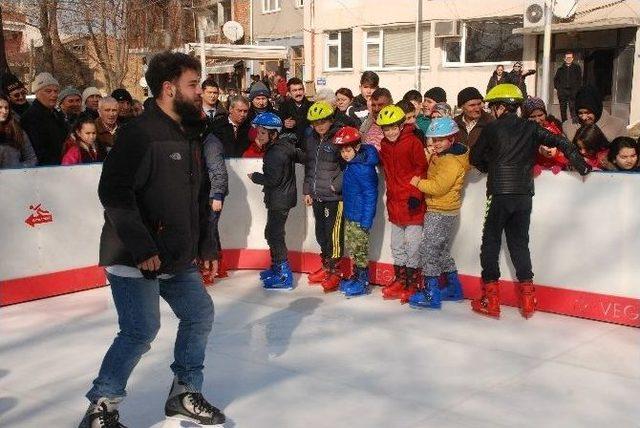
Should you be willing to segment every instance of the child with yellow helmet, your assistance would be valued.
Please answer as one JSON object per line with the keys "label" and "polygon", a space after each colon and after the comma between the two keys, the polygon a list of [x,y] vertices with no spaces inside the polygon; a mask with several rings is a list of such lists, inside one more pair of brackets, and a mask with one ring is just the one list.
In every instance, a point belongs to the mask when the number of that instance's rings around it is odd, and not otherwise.
{"label": "child with yellow helmet", "polygon": [[377,117],[376,122],[382,129],[384,137],[381,143],[380,157],[386,184],[386,203],[391,229],[391,250],[394,261],[394,279],[383,288],[383,297],[387,299],[400,299],[406,302],[421,282],[419,267],[420,263],[419,250],[422,237],[422,228],[425,211],[425,204],[421,191],[409,183],[414,176],[425,177],[427,169],[427,163],[421,138],[416,134],[415,125],[405,123],[405,112],[397,105],[388,105],[381,110]]}
{"label": "child with yellow helmet", "polygon": [[334,108],[328,103],[324,101],[318,101],[311,105],[307,114],[312,130],[310,134],[305,138],[304,149],[306,156],[303,190],[305,205],[312,206],[315,222],[315,229],[316,239],[321,249],[322,267],[308,276],[309,284],[321,284],[325,292],[336,291],[342,278],[339,272],[338,265],[343,253],[344,228],[343,213],[343,204],[340,187],[343,164],[338,147],[333,144],[336,132],[340,129],[341,125],[334,120]]}

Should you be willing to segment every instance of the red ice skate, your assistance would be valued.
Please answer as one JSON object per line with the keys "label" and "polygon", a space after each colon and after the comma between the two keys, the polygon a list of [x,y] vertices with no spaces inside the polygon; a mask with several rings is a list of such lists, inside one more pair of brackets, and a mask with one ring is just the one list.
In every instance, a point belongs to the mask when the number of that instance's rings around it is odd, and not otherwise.
{"label": "red ice skate", "polygon": [[519,291],[518,294],[519,306],[521,314],[525,319],[527,319],[534,315],[537,305],[537,300],[535,292],[535,287],[531,281],[524,281],[518,284]]}
{"label": "red ice skate", "polygon": [[390,299],[399,299],[402,291],[405,287],[406,277],[407,274],[406,267],[402,266],[394,265],[394,271],[395,275],[389,284],[383,287],[382,292],[383,297],[385,300]]}
{"label": "red ice skate", "polygon": [[471,300],[471,306],[473,311],[486,316],[492,317],[496,319],[500,317],[499,285],[497,281],[494,281],[483,284],[482,296],[480,298]]}

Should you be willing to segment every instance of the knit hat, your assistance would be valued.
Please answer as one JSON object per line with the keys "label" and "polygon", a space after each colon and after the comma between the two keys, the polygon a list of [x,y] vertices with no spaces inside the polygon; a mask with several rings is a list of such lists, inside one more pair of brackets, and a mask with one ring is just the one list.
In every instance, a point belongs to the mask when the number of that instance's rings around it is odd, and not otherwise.
{"label": "knit hat", "polygon": [[523,66],[523,63],[520,61],[516,61],[513,66],[514,67],[518,66],[521,67]]}
{"label": "knit hat", "polygon": [[596,122],[599,120],[602,114],[603,108],[602,100],[598,91],[595,87],[588,85],[579,89],[576,95],[575,102],[575,107],[576,111],[582,109],[586,109],[594,113]]}
{"label": "knit hat", "polygon": [[269,90],[264,83],[260,82],[255,82],[252,86],[249,93],[249,99],[251,102],[255,98],[259,96],[266,96],[267,98],[271,95]]}
{"label": "knit hat", "polygon": [[14,75],[10,73],[7,73],[0,77],[2,83],[1,87],[2,91],[7,95],[11,92],[17,89],[20,89],[25,87],[23,83]]}
{"label": "knit hat", "polygon": [[527,119],[533,112],[533,111],[538,109],[543,111],[547,113],[546,107],[544,102],[541,98],[533,97],[529,97],[522,103],[521,107],[522,117]]}
{"label": "knit hat", "polygon": [[462,107],[466,102],[473,100],[483,100],[483,97],[479,90],[474,87],[467,87],[458,92],[457,103],[458,107]]}
{"label": "knit hat", "polygon": [[70,96],[74,96],[76,95],[81,97],[82,95],[79,90],[71,86],[67,86],[61,91],[58,97],[58,104],[61,104],[66,97]]}
{"label": "knit hat", "polygon": [[50,73],[46,72],[42,72],[36,76],[33,82],[31,88],[33,93],[35,93],[47,86],[55,86],[60,87],[59,83]]}
{"label": "knit hat", "polygon": [[429,98],[436,102],[436,103],[447,102],[447,97],[446,92],[443,88],[439,87],[433,87],[425,92],[424,96],[425,98]]}
{"label": "knit hat", "polygon": [[102,95],[99,90],[95,87],[86,87],[82,93],[82,102],[83,106],[85,104],[88,97],[95,95],[102,97]]}
{"label": "knit hat", "polygon": [[113,91],[111,95],[114,98],[118,101],[127,101],[132,104],[133,99],[131,94],[126,89],[122,88],[118,88]]}

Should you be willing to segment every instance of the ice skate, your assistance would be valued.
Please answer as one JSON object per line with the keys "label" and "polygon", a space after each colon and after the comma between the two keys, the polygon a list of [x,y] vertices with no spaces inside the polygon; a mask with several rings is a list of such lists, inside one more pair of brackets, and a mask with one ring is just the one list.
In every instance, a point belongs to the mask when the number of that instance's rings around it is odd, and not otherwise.
{"label": "ice skate", "polygon": [[422,284],[421,277],[421,273],[419,269],[411,268],[407,268],[404,288],[400,291],[399,296],[401,304],[405,304],[408,303],[412,295],[413,295],[421,288]]}
{"label": "ice skate", "polygon": [[275,274],[263,280],[263,288],[266,290],[276,290],[289,291],[294,289],[293,282],[293,274],[289,265],[288,261],[284,261],[275,265]]}
{"label": "ice skate", "polygon": [[535,287],[531,281],[524,281],[518,284],[519,290],[518,296],[519,302],[519,306],[521,314],[526,320],[532,317],[536,309],[537,305],[537,299],[535,291]]}
{"label": "ice skate", "polygon": [[347,298],[350,298],[359,296],[364,295],[369,293],[369,273],[367,268],[361,268],[357,267],[356,272],[357,276],[355,281],[350,282],[345,289],[344,293]]}
{"label": "ice skate", "polygon": [[165,404],[165,414],[167,418],[194,422],[202,426],[213,426],[222,427],[226,419],[222,412],[207,401],[200,392],[193,390],[186,385],[176,379],[174,379],[168,398]]}
{"label": "ice skate", "polygon": [[452,271],[444,274],[446,279],[445,286],[441,289],[442,301],[462,301],[464,298],[461,284],[458,275],[458,271]]}
{"label": "ice skate", "polygon": [[496,319],[500,317],[499,285],[497,281],[493,281],[488,283],[483,284],[483,290],[482,295],[480,298],[472,300],[471,305],[473,311],[486,316],[492,317]]}
{"label": "ice skate", "polygon": [[96,404],[90,404],[78,428],[127,428],[126,426],[119,422],[119,414],[117,410],[118,401],[105,398],[100,398]]}
{"label": "ice skate", "polygon": [[409,305],[414,308],[441,309],[441,292],[439,286],[438,277],[425,277],[424,288],[410,297],[409,301]]}
{"label": "ice skate", "polygon": [[407,274],[407,268],[403,266],[394,265],[394,273],[395,275],[391,282],[384,287],[383,286],[382,292],[383,298],[391,300],[394,299],[399,299],[402,291],[405,287],[406,278]]}

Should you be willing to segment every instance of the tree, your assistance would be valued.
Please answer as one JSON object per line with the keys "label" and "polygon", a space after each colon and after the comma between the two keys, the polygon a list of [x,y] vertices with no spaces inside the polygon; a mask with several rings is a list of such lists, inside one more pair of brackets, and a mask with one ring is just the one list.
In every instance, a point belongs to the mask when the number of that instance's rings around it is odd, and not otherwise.
{"label": "tree", "polygon": [[[10,72],[7,60],[5,51],[4,32],[0,31],[0,78],[4,74]],[[2,11],[2,7],[0,4],[0,30],[3,29]]]}

